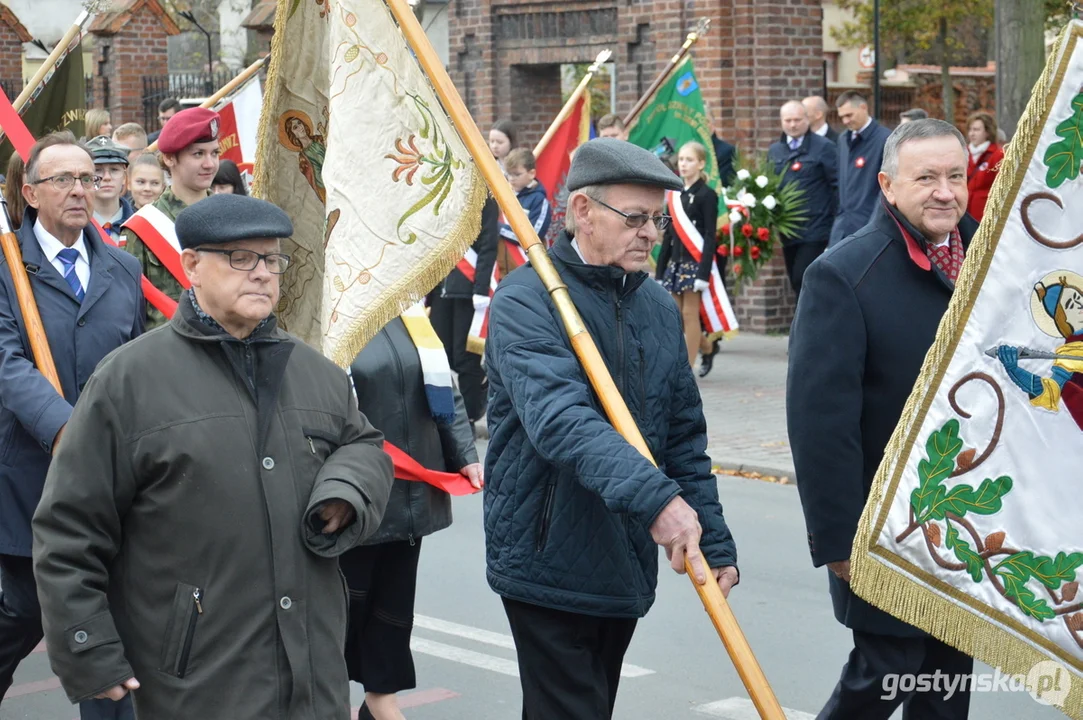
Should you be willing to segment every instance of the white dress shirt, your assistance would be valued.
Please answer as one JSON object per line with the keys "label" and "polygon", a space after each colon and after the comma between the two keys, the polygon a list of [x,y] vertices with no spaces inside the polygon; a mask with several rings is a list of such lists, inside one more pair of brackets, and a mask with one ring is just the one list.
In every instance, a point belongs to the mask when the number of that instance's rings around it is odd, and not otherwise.
{"label": "white dress shirt", "polygon": [[819,129],[812,131],[816,134],[822,137],[826,136],[830,128],[829,124],[826,121]]}
{"label": "white dress shirt", "polygon": [[[61,250],[67,247],[63,243],[44,228],[39,217],[34,224],[34,233],[43,253],[63,279],[65,272],[65,266],[58,256]],[[89,256],[82,233],[72,247],[80,254],[75,264],[76,273],[85,293],[89,290],[90,273]]]}

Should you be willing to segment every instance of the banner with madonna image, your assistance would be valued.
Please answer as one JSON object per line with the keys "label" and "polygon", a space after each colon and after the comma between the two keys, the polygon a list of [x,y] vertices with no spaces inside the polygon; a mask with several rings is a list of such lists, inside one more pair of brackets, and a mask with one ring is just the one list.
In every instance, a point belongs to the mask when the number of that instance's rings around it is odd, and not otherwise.
{"label": "banner with madonna image", "polygon": [[955,647],[1019,679],[1039,703],[1057,706],[1070,717],[1083,719],[1083,600],[1078,587],[1083,575],[1083,205],[1083,24],[1075,20],[1062,32],[1005,156],[982,224],[969,251],[950,306],[885,455],[858,528],[851,559],[853,589],[863,598]]}
{"label": "banner with madonna image", "polygon": [[283,327],[313,345],[341,366],[348,366],[364,344],[388,322],[422,298],[448,274],[477,236],[487,187],[383,0],[279,0],[260,131],[253,193],[282,207],[292,217],[296,234],[285,246],[292,259],[277,312]]}

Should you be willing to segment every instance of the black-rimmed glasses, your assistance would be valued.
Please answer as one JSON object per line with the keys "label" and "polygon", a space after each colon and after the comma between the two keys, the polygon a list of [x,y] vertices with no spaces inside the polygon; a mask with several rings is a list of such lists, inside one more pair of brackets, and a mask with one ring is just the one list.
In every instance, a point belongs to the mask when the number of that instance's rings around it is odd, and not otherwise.
{"label": "black-rimmed glasses", "polygon": [[[71,174],[61,174],[42,178],[29,184],[34,185],[38,185],[46,182],[50,182],[54,188],[61,192],[68,192],[73,188],[76,180],[75,176]],[[84,190],[88,191],[98,188],[102,179],[101,176],[85,174],[77,177]]]}
{"label": "black-rimmed glasses", "polygon": [[206,252],[224,255],[229,257],[230,266],[234,269],[242,271],[251,271],[256,268],[260,260],[264,261],[269,272],[280,275],[285,273],[290,263],[290,256],[283,253],[260,254],[250,250],[242,249],[235,249],[231,250],[197,247],[196,252]]}
{"label": "black-rimmed glasses", "polygon": [[641,213],[626,213],[599,200],[591,198],[595,202],[600,205],[623,217],[627,227],[636,229],[643,228],[648,221],[653,221],[658,231],[663,232],[668,226],[672,217],[665,215],[649,215]]}

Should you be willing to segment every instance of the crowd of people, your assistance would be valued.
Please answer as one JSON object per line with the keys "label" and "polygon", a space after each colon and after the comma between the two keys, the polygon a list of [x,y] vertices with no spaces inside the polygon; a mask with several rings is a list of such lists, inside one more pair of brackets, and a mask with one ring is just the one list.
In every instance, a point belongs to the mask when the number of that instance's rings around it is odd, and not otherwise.
{"label": "crowd of people", "polygon": [[[719,349],[701,329],[699,307],[709,276],[726,261],[715,252],[719,194],[706,183],[713,162],[725,185],[732,174],[733,148],[721,138],[677,147],[673,166],[627,142],[627,129],[615,114],[598,120],[599,138],[577,148],[561,195],[552,203],[510,121],[492,126],[488,143],[614,376],[657,466],[617,435],[568,343],[553,301],[493,199],[485,203],[468,273],[458,265],[427,297],[428,311],[413,307],[391,322],[359,353],[346,374],[276,326],[280,279],[291,263],[281,244],[295,229],[283,210],[250,196],[237,166],[219,158],[218,113],[166,101],[157,133],[88,111],[86,139],[53,132],[7,169],[5,193],[59,377],[59,390],[37,369],[11,272],[0,267],[0,500],[0,695],[11,686],[14,670],[43,637],[64,690],[87,718],[171,717],[177,707],[192,717],[343,717],[352,679],[366,689],[359,720],[403,720],[396,694],[416,686],[410,641],[421,539],[451,524],[450,497],[435,486],[405,479],[384,441],[424,468],[456,476],[484,494],[487,578],[504,605],[519,662],[524,718],[590,720],[612,716],[624,653],[654,598],[661,546],[675,571],[715,578],[726,595],[739,583],[736,547],[723,515],[707,449],[707,428],[694,367],[707,374]],[[876,467],[945,310],[1003,153],[991,114],[972,115],[965,136],[950,124],[908,111],[894,132],[872,119],[863,96],[844,92],[835,105],[846,131],[835,135],[822,97],[791,101],[780,107],[781,136],[767,151],[777,173],[804,189],[810,210],[798,232],[782,239],[787,271],[798,298],[787,392],[788,420],[813,563],[830,569],[836,615],[854,634],[854,651],[821,718],[889,717],[878,679],[891,672],[969,672],[971,659],[866,604],[848,590],[850,544]],[[948,702],[929,695],[906,701],[931,717],[966,718],[968,696],[962,692]],[[699,260],[674,229],[665,194],[702,238]],[[471,346],[470,327],[476,313],[489,313],[484,353]],[[487,457],[479,459],[474,439],[491,434]]]}

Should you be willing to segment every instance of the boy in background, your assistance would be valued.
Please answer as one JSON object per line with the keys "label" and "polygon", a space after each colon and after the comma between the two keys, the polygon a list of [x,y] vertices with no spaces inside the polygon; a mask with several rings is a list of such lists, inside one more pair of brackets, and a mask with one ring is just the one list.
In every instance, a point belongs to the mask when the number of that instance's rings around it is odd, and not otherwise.
{"label": "boy in background", "polygon": [[[512,150],[504,160],[505,173],[539,238],[546,238],[552,218],[552,209],[548,200],[546,189],[536,178],[536,160],[530,149],[518,148]],[[523,263],[525,258],[519,239],[509,224],[500,222],[500,236],[503,241],[498,248],[497,260],[502,277]]]}

